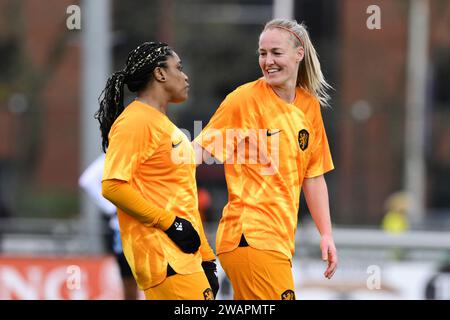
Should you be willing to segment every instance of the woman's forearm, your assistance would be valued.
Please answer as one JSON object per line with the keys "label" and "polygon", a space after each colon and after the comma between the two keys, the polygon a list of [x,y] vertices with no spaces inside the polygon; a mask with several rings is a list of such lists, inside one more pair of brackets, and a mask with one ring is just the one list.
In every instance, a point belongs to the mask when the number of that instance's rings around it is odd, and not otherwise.
{"label": "woman's forearm", "polygon": [[103,196],[115,205],[147,226],[160,228],[164,231],[170,227],[176,218],[175,214],[160,208],[150,203],[137,191],[130,186],[127,182],[111,179],[113,180],[106,180],[102,182],[102,192]]}
{"label": "woman's forearm", "polygon": [[332,227],[330,215],[328,192],[326,182],[323,175],[317,177],[311,178],[306,178],[303,183],[303,190],[308,207],[312,217],[319,232],[321,236],[332,236]]}

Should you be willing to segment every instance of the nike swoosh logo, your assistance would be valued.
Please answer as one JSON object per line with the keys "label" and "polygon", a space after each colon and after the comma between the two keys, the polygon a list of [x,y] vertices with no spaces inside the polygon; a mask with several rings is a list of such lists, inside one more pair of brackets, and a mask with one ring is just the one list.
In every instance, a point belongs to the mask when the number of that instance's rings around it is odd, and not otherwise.
{"label": "nike swoosh logo", "polygon": [[277,130],[279,131],[271,132],[268,128],[267,131],[267,136],[271,136],[279,133],[283,130]]}
{"label": "nike swoosh logo", "polygon": [[179,141],[179,142],[175,144],[172,142],[172,148],[174,148],[178,147],[181,143],[183,141]]}

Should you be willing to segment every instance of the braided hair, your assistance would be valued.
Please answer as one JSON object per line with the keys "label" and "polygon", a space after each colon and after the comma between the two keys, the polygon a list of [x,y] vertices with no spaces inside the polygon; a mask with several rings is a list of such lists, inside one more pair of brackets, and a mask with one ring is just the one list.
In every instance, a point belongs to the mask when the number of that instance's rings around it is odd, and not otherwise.
{"label": "braided hair", "polygon": [[129,53],[124,69],[113,73],[107,81],[106,86],[99,98],[100,106],[94,117],[99,121],[102,140],[102,148],[105,153],[109,144],[108,137],[111,128],[114,122],[124,109],[124,84],[127,84],[128,89],[132,92],[137,92],[142,91],[153,78],[153,70],[157,67],[167,67],[166,63],[168,56],[173,55],[173,51],[167,44],[158,42],[145,42]]}

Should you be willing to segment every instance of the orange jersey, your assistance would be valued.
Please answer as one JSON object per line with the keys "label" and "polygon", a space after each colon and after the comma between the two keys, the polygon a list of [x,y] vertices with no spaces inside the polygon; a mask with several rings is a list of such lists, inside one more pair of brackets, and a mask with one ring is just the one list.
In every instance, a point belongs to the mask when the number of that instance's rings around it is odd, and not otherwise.
{"label": "orange jersey", "polygon": [[195,141],[217,158],[224,163],[229,198],[217,231],[216,244],[217,254],[234,250],[238,246],[242,232],[252,248],[279,251],[291,259],[295,249],[295,237],[301,188],[304,178],[319,176],[334,168],[324,127],[318,100],[302,88],[297,88],[295,101],[291,104],[282,101],[263,78],[241,86],[227,96],[209,122]]}
{"label": "orange jersey", "polygon": [[113,124],[109,134],[109,145],[106,155],[104,172],[102,180],[116,179],[128,182],[135,189],[147,200],[157,206],[173,213],[190,221],[202,237],[202,246],[196,254],[184,254],[169,237],[161,230],[155,227],[147,227],[131,216],[118,209],[118,215],[124,253],[140,288],[145,290],[162,282],[166,276],[167,263],[179,274],[190,274],[203,271],[201,265],[202,255],[207,256],[209,260],[214,259],[214,255],[205,238],[198,210],[197,191],[195,175],[194,153],[189,140],[165,115],[153,108],[138,101],[134,101],[126,107]]}

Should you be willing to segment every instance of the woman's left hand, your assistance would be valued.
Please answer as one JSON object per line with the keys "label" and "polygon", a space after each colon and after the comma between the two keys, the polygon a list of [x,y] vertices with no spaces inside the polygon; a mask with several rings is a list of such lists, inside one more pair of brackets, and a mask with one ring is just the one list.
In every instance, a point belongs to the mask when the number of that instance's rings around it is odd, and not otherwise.
{"label": "woman's left hand", "polygon": [[322,260],[326,261],[328,265],[326,271],[324,272],[324,276],[329,279],[331,279],[335,272],[337,268],[338,261],[338,257],[337,250],[334,243],[332,236],[325,235],[321,237],[320,246],[322,254]]}
{"label": "woman's left hand", "polygon": [[214,294],[214,298],[216,298],[219,288],[219,283],[217,275],[217,267],[214,261],[202,261],[202,266],[211,288]]}

